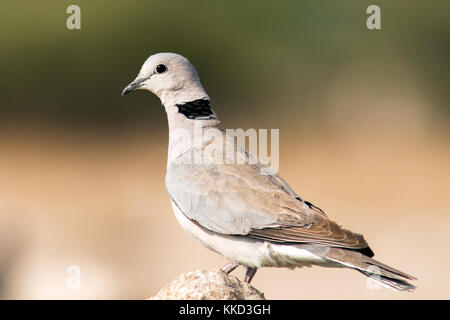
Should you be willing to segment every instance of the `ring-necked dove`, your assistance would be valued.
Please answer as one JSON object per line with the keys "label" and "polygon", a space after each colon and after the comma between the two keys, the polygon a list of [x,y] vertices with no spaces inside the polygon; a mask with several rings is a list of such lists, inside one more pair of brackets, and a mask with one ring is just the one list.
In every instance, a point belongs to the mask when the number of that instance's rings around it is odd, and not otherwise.
{"label": "ring-necked dove", "polygon": [[[201,84],[196,70],[185,57],[172,53],[161,53],[150,56],[144,63],[136,79],[124,89],[122,95],[137,89],[149,90],[159,97],[167,113],[169,128],[169,143],[166,182],[175,216],[184,230],[208,248],[232,261],[221,269],[228,273],[241,264],[247,268],[245,281],[250,282],[259,267],[296,267],[316,265],[328,267],[344,267],[354,269],[388,287],[398,290],[408,290],[416,288],[405,280],[416,278],[373,259],[373,253],[363,236],[345,229],[333,221],[318,207],[303,199],[276,173],[271,171],[243,148],[234,144],[234,138],[226,134],[210,104],[210,99]],[[245,160],[238,163],[236,159]]]}

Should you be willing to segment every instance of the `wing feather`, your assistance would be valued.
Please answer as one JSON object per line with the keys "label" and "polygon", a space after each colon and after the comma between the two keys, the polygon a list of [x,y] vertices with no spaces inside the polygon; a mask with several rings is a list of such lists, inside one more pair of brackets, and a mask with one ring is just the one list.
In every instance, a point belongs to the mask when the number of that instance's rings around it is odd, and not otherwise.
{"label": "wing feather", "polygon": [[205,163],[197,164],[186,161],[186,157],[192,157],[198,151],[193,148],[173,161],[168,169],[166,177],[166,185],[172,199],[188,218],[195,221],[203,227],[222,234],[246,235],[256,238],[279,243],[304,243],[353,249],[361,249],[369,247],[362,235],[354,233],[341,227],[336,223],[328,219],[322,210],[308,202],[300,198],[278,174],[266,175],[261,175],[261,164],[227,164]]}

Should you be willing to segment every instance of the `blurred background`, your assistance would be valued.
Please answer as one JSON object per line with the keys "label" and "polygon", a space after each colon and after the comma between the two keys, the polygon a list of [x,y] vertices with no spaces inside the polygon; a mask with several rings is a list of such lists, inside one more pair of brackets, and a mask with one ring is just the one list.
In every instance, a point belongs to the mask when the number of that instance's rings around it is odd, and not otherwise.
{"label": "blurred background", "polygon": [[[418,277],[414,294],[368,289],[365,278],[355,271],[314,267],[293,270],[260,269],[252,284],[272,299],[449,299],[450,192],[450,25],[448,1],[324,1],[158,1],[2,1],[0,22],[0,299],[141,299],[150,297],[182,272],[223,266],[227,262],[186,235],[174,218],[164,184],[168,137],[166,117],[158,99],[145,91],[121,97],[121,90],[134,79],[147,56],[164,50],[186,55],[195,66],[225,128],[280,128],[280,173],[303,198],[323,208],[334,221],[365,235],[378,260]],[[366,8],[371,4],[380,5],[382,30],[366,29]],[[81,30],[66,29],[67,7],[73,3],[81,7]],[[81,267],[81,288],[71,290],[66,284],[71,275],[66,272],[71,264]],[[243,269],[235,273],[242,278]]]}

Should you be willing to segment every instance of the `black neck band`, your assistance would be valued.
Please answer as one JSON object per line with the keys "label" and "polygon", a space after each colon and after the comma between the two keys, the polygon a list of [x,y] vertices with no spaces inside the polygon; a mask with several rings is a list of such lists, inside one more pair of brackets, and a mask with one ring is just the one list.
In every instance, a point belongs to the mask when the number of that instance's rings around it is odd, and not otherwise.
{"label": "black neck band", "polygon": [[182,103],[184,104],[176,104],[179,113],[183,114],[186,118],[190,119],[203,120],[214,119],[215,117],[211,109],[210,105],[210,101],[205,99],[199,99],[193,101]]}

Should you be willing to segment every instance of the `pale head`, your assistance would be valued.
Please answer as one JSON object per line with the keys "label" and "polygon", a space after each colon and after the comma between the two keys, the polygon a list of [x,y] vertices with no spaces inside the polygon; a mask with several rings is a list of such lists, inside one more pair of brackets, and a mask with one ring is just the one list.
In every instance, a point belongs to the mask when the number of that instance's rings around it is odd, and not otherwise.
{"label": "pale head", "polygon": [[122,91],[122,96],[134,90],[140,89],[147,90],[153,93],[159,97],[164,105],[173,105],[187,102],[199,99],[209,99],[200,82],[197,72],[188,59],[180,55],[173,53],[160,53],[150,56],[144,63],[136,79]]}

